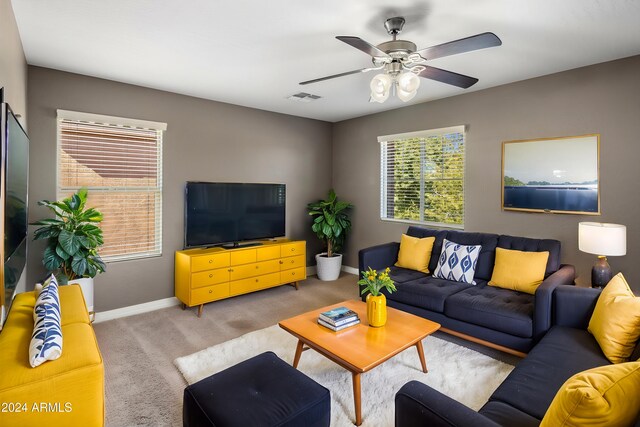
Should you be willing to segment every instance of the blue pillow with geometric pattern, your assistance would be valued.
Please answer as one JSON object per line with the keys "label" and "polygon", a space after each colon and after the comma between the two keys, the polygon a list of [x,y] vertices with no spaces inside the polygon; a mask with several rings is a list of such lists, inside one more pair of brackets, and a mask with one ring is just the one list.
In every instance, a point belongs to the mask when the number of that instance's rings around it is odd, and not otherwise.
{"label": "blue pillow with geometric pattern", "polygon": [[29,348],[29,362],[31,366],[35,368],[48,360],[56,360],[61,356],[62,352],[63,339],[61,328],[61,316],[58,286],[55,276],[52,274],[44,284],[42,290],[36,300],[34,307],[34,327]]}
{"label": "blue pillow with geometric pattern", "polygon": [[439,278],[475,285],[474,276],[477,264],[478,257],[481,249],[481,245],[463,245],[444,239],[443,244],[443,248],[440,256],[433,276]]}

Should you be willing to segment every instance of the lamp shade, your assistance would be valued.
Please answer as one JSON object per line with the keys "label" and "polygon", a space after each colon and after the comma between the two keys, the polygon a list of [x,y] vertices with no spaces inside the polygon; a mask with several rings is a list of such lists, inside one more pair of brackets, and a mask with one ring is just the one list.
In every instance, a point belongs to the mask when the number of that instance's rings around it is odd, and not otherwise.
{"label": "lamp shade", "polygon": [[626,255],[626,226],[618,224],[587,222],[579,222],[579,250],[588,253],[604,256],[621,256]]}
{"label": "lamp shade", "polygon": [[418,89],[420,85],[420,79],[414,73],[410,72],[405,72],[399,76],[398,81],[397,95],[403,102],[407,102],[416,96]]}

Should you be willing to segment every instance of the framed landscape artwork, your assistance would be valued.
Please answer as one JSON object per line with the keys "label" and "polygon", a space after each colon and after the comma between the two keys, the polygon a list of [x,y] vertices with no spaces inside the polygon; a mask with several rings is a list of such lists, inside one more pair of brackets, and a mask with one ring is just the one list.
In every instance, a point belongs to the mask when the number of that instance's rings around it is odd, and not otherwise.
{"label": "framed landscape artwork", "polygon": [[554,213],[581,214],[600,215],[599,174],[599,134],[589,135],[503,142],[502,167],[502,210]]}

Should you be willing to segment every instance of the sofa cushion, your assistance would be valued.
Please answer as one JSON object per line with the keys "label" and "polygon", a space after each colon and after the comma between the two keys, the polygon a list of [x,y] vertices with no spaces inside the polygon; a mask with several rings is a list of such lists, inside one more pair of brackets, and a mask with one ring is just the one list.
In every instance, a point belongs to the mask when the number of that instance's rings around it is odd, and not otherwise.
{"label": "sofa cushion", "polygon": [[390,267],[389,275],[396,285],[402,283],[414,280],[421,278],[427,277],[427,274],[417,271],[394,266]]}
{"label": "sofa cushion", "polygon": [[604,289],[598,299],[587,329],[595,338],[603,352],[611,362],[616,363],[626,362],[633,352],[637,341],[640,337],[640,297],[636,297],[621,273],[617,273],[611,280]]}
{"label": "sofa cushion", "polygon": [[481,246],[477,245],[462,245],[445,239],[443,243],[443,247],[434,275],[436,277],[453,281],[467,283],[475,285],[474,276],[477,264],[477,261]]}
{"label": "sofa cushion", "polygon": [[507,404],[496,401],[490,401],[485,404],[478,412],[501,426],[535,427],[539,427],[540,420],[533,417]]}
{"label": "sofa cushion", "polygon": [[517,237],[506,235],[500,235],[498,239],[497,247],[528,252],[538,252],[549,251],[549,256],[546,267],[545,277],[553,273],[559,269],[560,265],[560,254],[561,244],[558,240],[548,239],[537,239],[522,237]]}
{"label": "sofa cushion", "polygon": [[433,244],[435,240],[435,237],[418,238],[402,234],[401,239],[397,263],[396,261],[395,266],[419,271],[426,273],[430,272],[428,268],[432,252]]}
{"label": "sofa cushion", "polygon": [[446,236],[447,232],[446,230],[439,230],[431,229],[415,226],[410,226],[408,229],[406,234],[413,237],[423,238],[428,237],[436,237],[433,245],[431,258],[429,262],[429,271],[431,272],[435,271],[438,259],[441,252],[443,240]]}
{"label": "sofa cushion", "polygon": [[489,401],[500,401],[508,404],[536,418],[541,420],[561,386],[568,378],[577,373],[595,367],[610,364],[593,338],[586,330],[564,327],[554,326],[516,367],[492,395]]}
{"label": "sofa cushion", "polygon": [[563,384],[541,422],[540,427],[546,427],[576,425],[601,426],[628,426],[632,424],[640,412],[640,362],[631,362],[598,367],[574,375]]}
{"label": "sofa cushion", "polygon": [[[90,323],[90,319],[86,308],[86,304],[82,294],[80,285],[75,284],[63,285],[58,288],[60,298],[61,310],[61,324],[65,325],[73,323]],[[26,310],[32,313],[36,300],[36,296],[34,292],[24,292],[16,295],[11,305],[12,313],[24,310]]]}
{"label": "sofa cushion", "polygon": [[473,286],[469,284],[458,282],[453,282],[443,279],[436,278],[428,276],[407,282],[396,284],[397,291],[391,294],[387,294],[387,299],[441,313],[444,311],[445,300],[450,296],[467,288]]}
{"label": "sofa cushion", "polygon": [[[449,230],[445,236],[447,240],[464,245],[478,245],[482,246],[478,259],[475,273],[475,277],[486,281],[490,280],[495,260],[495,250],[498,240],[498,234],[464,232]],[[432,257],[438,255],[442,252],[436,250],[435,244]]]}
{"label": "sofa cushion", "polygon": [[489,285],[518,291],[533,294],[544,279],[546,266],[549,254],[547,251],[539,252],[528,252],[515,250],[511,250],[497,247],[496,252],[495,265]]}
{"label": "sofa cushion", "polygon": [[533,328],[532,323],[534,295],[478,284],[478,286],[466,289],[451,296],[446,300],[444,312],[448,317],[486,327],[491,329],[526,338],[532,337]]}

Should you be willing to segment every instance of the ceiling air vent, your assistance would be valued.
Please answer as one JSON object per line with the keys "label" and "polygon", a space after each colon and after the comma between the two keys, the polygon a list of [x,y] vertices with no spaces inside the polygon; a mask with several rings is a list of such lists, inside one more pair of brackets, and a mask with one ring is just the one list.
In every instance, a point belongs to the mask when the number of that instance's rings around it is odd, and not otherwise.
{"label": "ceiling air vent", "polygon": [[287,99],[296,101],[301,102],[307,103],[321,98],[321,96],[311,94],[303,92],[300,92],[287,97]]}

